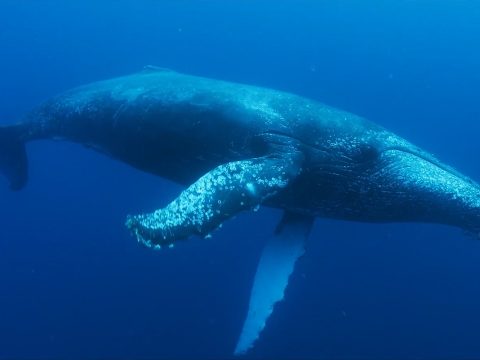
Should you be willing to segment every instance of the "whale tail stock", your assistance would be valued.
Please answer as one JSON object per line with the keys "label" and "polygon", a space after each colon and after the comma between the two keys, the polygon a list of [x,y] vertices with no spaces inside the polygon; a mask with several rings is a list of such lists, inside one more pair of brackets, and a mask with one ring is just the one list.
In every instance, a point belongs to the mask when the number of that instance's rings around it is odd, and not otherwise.
{"label": "whale tail stock", "polygon": [[24,139],[25,131],[23,124],[17,124],[15,125],[6,125],[0,126],[0,172],[7,178],[10,183],[10,188],[15,191],[23,188],[27,182],[28,176],[28,163]]}

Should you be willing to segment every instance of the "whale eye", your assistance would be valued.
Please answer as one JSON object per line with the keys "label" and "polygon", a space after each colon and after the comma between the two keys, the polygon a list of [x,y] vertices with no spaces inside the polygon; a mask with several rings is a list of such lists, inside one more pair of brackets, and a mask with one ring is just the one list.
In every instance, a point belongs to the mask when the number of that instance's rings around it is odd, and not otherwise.
{"label": "whale eye", "polygon": [[378,158],[379,154],[379,151],[373,146],[365,144],[366,145],[362,145],[357,149],[357,153],[355,159],[359,162],[363,163],[364,162],[368,162],[373,161]]}

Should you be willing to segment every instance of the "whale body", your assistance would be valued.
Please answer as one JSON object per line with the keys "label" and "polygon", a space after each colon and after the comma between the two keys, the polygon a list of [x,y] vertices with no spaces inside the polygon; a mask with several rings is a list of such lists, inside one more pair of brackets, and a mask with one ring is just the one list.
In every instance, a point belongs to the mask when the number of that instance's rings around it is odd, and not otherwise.
{"label": "whale body", "polygon": [[13,190],[20,190],[27,183],[28,173],[26,142],[44,139],[59,139],[80,143],[139,169],[171,180],[185,186],[179,196],[164,208],[148,213],[127,217],[126,225],[139,242],[153,248],[172,247],[175,242],[195,235],[205,237],[238,213],[255,209],[261,205],[284,210],[284,215],[264,248],[253,283],[247,316],[235,350],[235,354],[243,354],[251,348],[261,332],[276,303],[282,299],[296,260],[304,253],[304,246],[315,217],[371,222],[427,222],[455,226],[473,234],[480,232],[480,185],[398,136],[363,118],[312,100],[281,91],[187,75],[163,68],[146,67],[142,72],[75,88],[52,98],[31,112],[19,123],[0,127],[0,170],[8,179]]}

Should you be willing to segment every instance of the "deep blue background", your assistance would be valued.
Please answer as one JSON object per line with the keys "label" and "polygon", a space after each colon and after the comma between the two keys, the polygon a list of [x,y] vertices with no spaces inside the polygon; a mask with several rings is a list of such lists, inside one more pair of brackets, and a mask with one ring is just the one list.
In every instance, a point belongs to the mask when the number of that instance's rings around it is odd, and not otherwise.
{"label": "deep blue background", "polygon": [[[138,71],[148,63],[190,73],[282,89],[314,98],[370,118],[415,142],[479,181],[479,164],[480,4],[476,1],[250,1],[240,0],[196,1],[178,0],[98,1],[4,0],[0,2],[0,123],[16,122],[30,109],[51,95],[79,84]],[[139,246],[123,227],[126,214],[152,210],[168,203],[181,188],[73,144],[43,141],[29,144],[30,182],[24,192],[12,193],[0,178],[0,358],[54,357],[61,358],[225,358],[231,356],[247,308],[249,289],[264,239],[270,234],[280,213],[267,209],[232,220],[210,240],[191,239],[170,251],[154,252]],[[349,359],[354,358],[480,358],[480,242],[465,237],[459,230],[433,225],[368,225],[319,219],[283,302],[279,304],[262,337],[248,357]]]}

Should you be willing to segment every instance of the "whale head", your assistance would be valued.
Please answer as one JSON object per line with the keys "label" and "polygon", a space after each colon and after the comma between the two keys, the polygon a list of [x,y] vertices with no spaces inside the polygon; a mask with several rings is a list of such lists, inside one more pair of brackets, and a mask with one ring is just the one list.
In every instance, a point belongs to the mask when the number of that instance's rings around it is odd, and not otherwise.
{"label": "whale head", "polygon": [[[437,223],[459,227],[476,236],[480,234],[480,187],[476,182],[449,166],[442,163],[433,156],[399,137],[383,129],[376,129],[349,149],[361,156],[356,158],[351,154],[342,154],[343,158],[353,159],[354,165],[335,169],[336,179],[327,180],[331,184],[340,184],[342,194],[348,205],[350,213],[341,217],[356,220],[378,222],[418,222]],[[344,169],[348,169],[348,182],[338,182],[338,176],[345,176]]]}
{"label": "whale head", "polygon": [[379,151],[375,172],[371,174],[371,180],[377,184],[377,191],[386,192],[389,196],[387,203],[391,203],[395,210],[400,209],[404,214],[395,211],[396,215],[409,221],[417,221],[438,223],[456,226],[464,229],[478,236],[480,231],[480,186],[475,182],[449,166],[445,165],[429,154],[411,145],[387,147]]}

